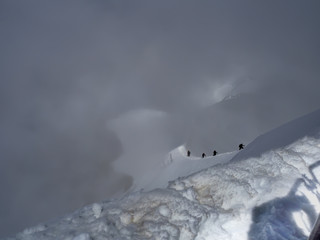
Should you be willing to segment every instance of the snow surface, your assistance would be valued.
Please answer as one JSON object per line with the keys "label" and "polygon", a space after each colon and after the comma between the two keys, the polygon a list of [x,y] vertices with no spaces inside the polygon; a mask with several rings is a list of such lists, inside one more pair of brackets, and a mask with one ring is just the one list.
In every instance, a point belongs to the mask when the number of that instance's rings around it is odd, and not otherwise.
{"label": "snow surface", "polygon": [[152,173],[151,177],[149,176],[144,182],[136,183],[136,181],[130,190],[130,192],[142,189],[147,190],[152,190],[156,188],[164,188],[168,186],[168,182],[174,180],[179,177],[183,177],[215,165],[228,162],[238,152],[225,153],[213,156],[202,158],[198,156],[193,156],[187,157],[187,151],[183,145],[171,151],[165,158],[162,165],[157,167],[161,169],[157,169]]}
{"label": "snow surface", "polygon": [[[139,191],[131,193],[120,199],[97,203],[85,207],[56,221],[27,229],[10,239],[68,239],[73,240],[86,239],[179,239],[183,240],[194,239],[198,240],[229,239],[233,240],[296,239],[307,239],[320,211],[320,130],[320,110],[289,123],[259,137],[238,154],[230,153],[202,159],[194,157],[186,158],[183,146],[173,150],[165,161],[162,173],[156,176],[145,185],[146,189],[156,187],[163,187],[149,191]],[[171,180],[166,188],[167,180]]]}

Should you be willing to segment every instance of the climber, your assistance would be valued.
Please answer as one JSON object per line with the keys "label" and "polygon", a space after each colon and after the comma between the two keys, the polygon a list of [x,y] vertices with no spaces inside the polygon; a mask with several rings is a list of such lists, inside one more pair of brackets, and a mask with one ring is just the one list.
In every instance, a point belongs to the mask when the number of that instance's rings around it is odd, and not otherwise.
{"label": "climber", "polygon": [[241,143],[240,145],[239,143],[239,150],[243,149],[245,145]]}

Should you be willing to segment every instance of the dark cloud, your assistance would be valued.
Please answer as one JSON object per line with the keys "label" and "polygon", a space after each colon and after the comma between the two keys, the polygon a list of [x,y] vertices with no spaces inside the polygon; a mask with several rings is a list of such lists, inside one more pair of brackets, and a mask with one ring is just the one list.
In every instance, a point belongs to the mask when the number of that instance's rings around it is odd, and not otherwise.
{"label": "dark cloud", "polygon": [[[3,236],[13,233],[29,225],[55,217],[89,202],[102,200],[128,188],[134,179],[113,169],[120,161],[146,163],[153,153],[158,156],[186,141],[192,152],[212,151],[211,146],[219,148],[218,152],[232,150],[239,141],[249,141],[257,135],[282,123],[319,107],[318,81],[320,57],[319,10],[319,1],[201,1],[72,1],[6,0],[0,2],[0,160],[0,189],[6,189],[0,200],[1,215],[0,219]],[[135,137],[130,137],[131,129],[141,142],[146,142],[149,150],[144,154]],[[146,112],[152,123],[144,125],[141,119]],[[212,105],[231,95],[235,97],[216,105]]]}

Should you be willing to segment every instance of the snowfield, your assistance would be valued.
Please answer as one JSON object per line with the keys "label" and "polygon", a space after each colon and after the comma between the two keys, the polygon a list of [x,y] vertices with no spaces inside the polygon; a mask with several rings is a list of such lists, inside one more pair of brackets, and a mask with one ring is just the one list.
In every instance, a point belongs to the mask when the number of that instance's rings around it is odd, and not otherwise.
{"label": "snowfield", "polygon": [[169,153],[168,158],[164,161],[162,170],[142,186],[135,185],[134,189],[142,188],[146,189],[129,193],[121,199],[92,204],[81,209],[58,220],[27,229],[10,239],[51,239],[82,240],[117,239],[163,239],[230,240],[307,239],[320,211],[320,110],[284,125],[259,137],[240,152],[222,154],[207,158],[185,157],[186,151],[182,146]]}

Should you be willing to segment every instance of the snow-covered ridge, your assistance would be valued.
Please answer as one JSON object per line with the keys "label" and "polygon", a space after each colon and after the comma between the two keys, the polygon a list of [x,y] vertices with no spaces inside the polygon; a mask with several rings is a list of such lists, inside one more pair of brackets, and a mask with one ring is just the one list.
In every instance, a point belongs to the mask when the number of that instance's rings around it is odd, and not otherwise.
{"label": "snow-covered ridge", "polygon": [[143,185],[138,185],[134,186],[135,191],[141,189],[148,190],[152,190],[156,188],[164,188],[168,186],[168,182],[174,180],[179,177],[184,177],[208,168],[218,164],[221,164],[229,161],[237,153],[235,152],[225,153],[214,156],[210,156],[203,158],[199,156],[193,156],[187,157],[187,151],[184,145],[182,145],[171,151],[166,157],[161,167],[160,172],[159,169],[155,170],[151,179],[147,179]]}
{"label": "snow-covered ridge", "polygon": [[319,138],[320,130],[320,109],[311,113],[289,122],[262,135],[258,137],[248,145],[244,151],[239,152],[231,161],[236,161],[242,159],[252,157],[257,157],[266,152],[286,146],[302,138],[307,136],[317,138]]}
{"label": "snow-covered ridge", "polygon": [[[11,239],[68,239],[73,240],[106,239],[179,239],[183,240],[194,239],[200,240],[247,239],[251,240],[278,239],[306,239],[310,232],[320,210],[320,137],[319,133],[320,121],[320,110],[319,110],[276,129],[259,137],[235,156],[231,155],[220,162],[212,163],[212,167],[208,168],[203,165],[206,169],[170,181],[167,188],[157,189],[147,192],[140,191],[128,195],[119,200],[96,203],[79,210],[54,222],[27,229]],[[173,170],[181,166],[173,155],[173,160],[166,163]],[[186,166],[185,170],[177,169],[178,174],[188,174]],[[190,159],[189,161],[201,164],[202,159]],[[165,176],[173,177],[172,171]]]}

